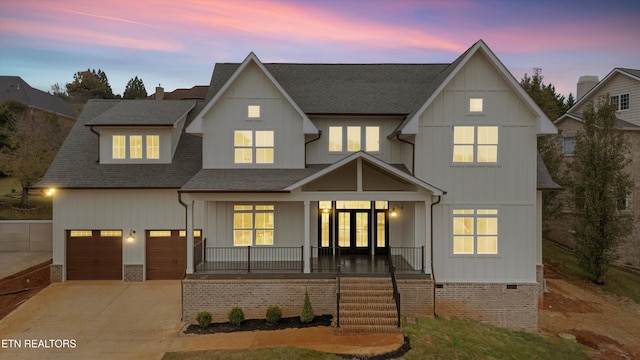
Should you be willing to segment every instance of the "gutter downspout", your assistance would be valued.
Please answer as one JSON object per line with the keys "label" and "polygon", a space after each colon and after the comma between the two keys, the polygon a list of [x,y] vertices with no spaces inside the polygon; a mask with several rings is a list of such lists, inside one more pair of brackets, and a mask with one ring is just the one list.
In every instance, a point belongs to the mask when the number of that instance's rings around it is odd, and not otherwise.
{"label": "gutter downspout", "polygon": [[320,130],[319,129],[318,136],[315,138],[305,142],[305,152],[304,156],[305,160],[305,166],[306,168],[307,160],[306,156],[307,154],[307,145],[312,142],[314,142],[320,139],[322,135],[322,131]]}
{"label": "gutter downspout", "polygon": [[[100,134],[99,133],[95,131],[93,126],[89,126],[90,131],[95,134],[100,138]],[[99,163],[100,162],[99,158],[97,161],[96,159],[96,163]]]}
{"label": "gutter downspout", "polygon": [[434,317],[436,314],[436,281],[435,277],[433,259],[434,261],[433,246],[433,207],[441,202],[442,195],[438,195],[438,200],[431,203],[431,210],[430,217],[431,215],[430,236],[430,259],[431,275],[433,282],[433,311]]}
{"label": "gutter downspout", "polygon": [[412,165],[411,174],[414,175],[415,175],[415,144],[408,141],[400,138],[400,133],[398,133],[397,132],[396,137],[397,140],[408,144],[411,145],[412,149]]}
{"label": "gutter downspout", "polygon": [[[185,208],[185,230],[189,231],[188,230],[187,228],[188,222],[188,204],[182,201],[182,194],[179,190],[178,193],[178,200],[181,205]],[[185,308],[184,307],[184,290],[181,281],[181,309]],[[183,315],[183,311],[181,311],[181,321],[184,321]],[[189,251],[188,248],[187,251]]]}

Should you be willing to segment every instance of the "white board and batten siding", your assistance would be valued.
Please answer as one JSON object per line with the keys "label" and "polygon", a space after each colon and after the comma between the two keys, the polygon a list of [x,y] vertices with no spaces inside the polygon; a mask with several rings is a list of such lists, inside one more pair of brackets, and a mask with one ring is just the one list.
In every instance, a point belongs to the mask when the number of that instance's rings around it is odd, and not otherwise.
{"label": "white board and batten siding", "polygon": [[[305,168],[304,149],[303,121],[300,115],[255,63],[250,63],[203,120],[203,168],[240,168],[249,166],[253,168]],[[274,164],[234,164],[234,130],[274,130]],[[248,118],[248,105],[260,105],[260,118]]]}
{"label": "white board and batten siding", "polygon": [[[54,253],[53,264],[64,264],[66,237],[66,230],[123,230],[123,264],[144,264],[145,258],[145,230],[174,230],[185,229],[185,209],[178,201],[176,189],[158,190],[143,190],[139,189],[127,190],[100,190],[96,189],[78,190],[59,189],[56,193],[54,199],[54,224],[53,235]],[[195,209],[194,227],[198,229],[202,228],[201,209]],[[132,243],[124,240],[131,230],[136,230],[136,238]],[[196,207],[203,205],[196,203]]]}
{"label": "white board and batten siding", "polygon": [[[518,97],[510,86],[481,53],[476,53],[421,115],[419,132],[416,137],[416,175],[448,191],[440,204],[434,207],[434,266],[435,276],[438,281],[469,282],[535,282],[536,249],[536,120],[534,114]],[[498,255],[453,255],[453,229],[452,210],[461,208],[498,209]],[[453,125],[475,125],[498,126],[498,163],[461,165],[452,163]],[[479,97],[483,99],[483,114],[469,114],[469,97]]]}

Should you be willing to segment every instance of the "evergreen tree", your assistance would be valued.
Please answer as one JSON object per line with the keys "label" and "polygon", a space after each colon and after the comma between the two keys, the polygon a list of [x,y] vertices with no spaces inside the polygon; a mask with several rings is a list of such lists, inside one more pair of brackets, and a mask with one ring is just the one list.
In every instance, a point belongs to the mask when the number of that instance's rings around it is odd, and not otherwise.
{"label": "evergreen tree", "polygon": [[142,80],[136,76],[129,80],[124,91],[123,95],[123,99],[143,99],[147,97],[147,93],[146,89]]}
{"label": "evergreen tree", "polygon": [[87,69],[86,71],[80,71],[73,75],[73,82],[65,84],[68,95],[71,99],[80,102],[85,102],[89,99],[113,99],[115,97],[109,84],[106,73],[99,69],[97,70],[99,71]]}
{"label": "evergreen tree", "polygon": [[633,186],[630,176],[624,169],[630,161],[630,146],[623,131],[616,127],[616,104],[607,98],[600,101],[588,103],[583,113],[583,128],[576,135],[575,151],[572,162],[569,166],[573,173],[571,187],[576,220],[575,224],[576,254],[583,269],[591,275],[594,283],[603,284],[602,279],[612,262],[617,259],[617,247],[633,230],[634,223],[631,215],[619,210],[620,203],[629,193]]}

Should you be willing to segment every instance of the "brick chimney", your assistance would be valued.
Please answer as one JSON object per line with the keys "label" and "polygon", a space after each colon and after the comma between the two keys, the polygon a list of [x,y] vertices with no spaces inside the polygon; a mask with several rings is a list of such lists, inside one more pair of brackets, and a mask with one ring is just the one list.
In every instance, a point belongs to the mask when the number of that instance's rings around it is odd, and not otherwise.
{"label": "brick chimney", "polygon": [[578,81],[577,86],[576,101],[581,98],[594,87],[598,84],[599,80],[597,76],[589,75],[581,76]]}
{"label": "brick chimney", "polygon": [[155,96],[155,100],[163,100],[164,98],[164,88],[160,86],[160,84],[156,87]]}

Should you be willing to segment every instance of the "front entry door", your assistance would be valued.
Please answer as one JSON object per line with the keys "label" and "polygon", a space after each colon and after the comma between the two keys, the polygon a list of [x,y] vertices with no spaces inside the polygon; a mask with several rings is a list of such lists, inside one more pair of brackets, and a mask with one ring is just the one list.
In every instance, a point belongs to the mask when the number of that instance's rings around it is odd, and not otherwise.
{"label": "front entry door", "polygon": [[369,253],[371,236],[370,217],[370,210],[338,210],[337,231],[338,246],[341,247],[341,252],[354,253]]}

